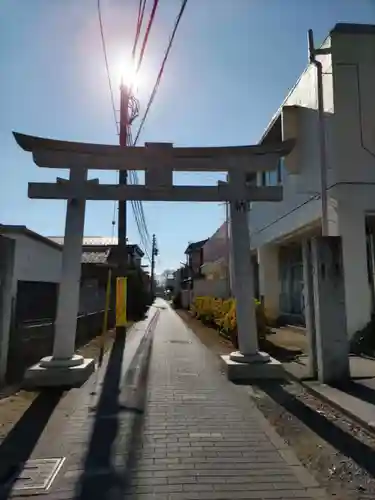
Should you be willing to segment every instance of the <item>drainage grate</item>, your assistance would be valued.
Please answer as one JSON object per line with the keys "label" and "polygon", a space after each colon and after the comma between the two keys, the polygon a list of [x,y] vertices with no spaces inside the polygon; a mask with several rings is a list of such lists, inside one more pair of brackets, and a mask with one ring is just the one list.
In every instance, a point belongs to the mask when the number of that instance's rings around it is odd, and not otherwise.
{"label": "drainage grate", "polygon": [[171,343],[182,344],[189,344],[193,343],[191,341],[179,340],[170,340],[167,342]]}
{"label": "drainage grate", "polygon": [[15,480],[12,490],[12,492],[23,492],[26,490],[41,490],[45,491],[49,489],[61,468],[66,458],[52,458],[50,459],[33,459],[26,462],[22,471]]}

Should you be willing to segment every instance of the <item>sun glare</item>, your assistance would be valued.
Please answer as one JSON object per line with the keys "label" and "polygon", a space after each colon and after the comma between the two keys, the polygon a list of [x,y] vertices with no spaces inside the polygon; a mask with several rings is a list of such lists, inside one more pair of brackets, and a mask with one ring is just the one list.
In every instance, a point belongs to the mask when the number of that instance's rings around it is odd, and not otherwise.
{"label": "sun glare", "polygon": [[133,91],[137,91],[142,84],[143,80],[143,75],[141,75],[141,72],[137,72],[135,67],[132,63],[128,64],[120,63],[114,67],[114,76],[117,87],[122,84],[133,88]]}

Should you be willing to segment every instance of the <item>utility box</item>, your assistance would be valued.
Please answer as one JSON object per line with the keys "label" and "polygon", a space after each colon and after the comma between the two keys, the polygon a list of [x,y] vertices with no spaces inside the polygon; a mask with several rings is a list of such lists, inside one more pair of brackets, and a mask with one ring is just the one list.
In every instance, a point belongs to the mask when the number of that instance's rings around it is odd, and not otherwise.
{"label": "utility box", "polygon": [[349,358],[349,344],[347,330],[345,299],[341,238],[334,236],[313,238],[311,243],[314,297],[314,309],[317,350],[317,359],[318,377],[320,382],[328,384],[342,383],[350,377]]}

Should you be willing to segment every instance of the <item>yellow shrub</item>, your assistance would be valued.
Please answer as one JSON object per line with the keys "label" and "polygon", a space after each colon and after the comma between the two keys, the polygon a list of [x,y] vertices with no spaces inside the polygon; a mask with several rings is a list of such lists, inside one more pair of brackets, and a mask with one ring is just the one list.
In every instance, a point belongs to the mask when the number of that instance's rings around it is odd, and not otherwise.
{"label": "yellow shrub", "polygon": [[[226,300],[212,297],[196,297],[191,309],[197,318],[207,323],[212,323],[216,324],[219,330],[230,336],[237,331],[236,308],[235,299],[231,298]],[[259,301],[255,300],[256,308],[256,315],[258,335],[263,338],[266,329],[263,309]]]}

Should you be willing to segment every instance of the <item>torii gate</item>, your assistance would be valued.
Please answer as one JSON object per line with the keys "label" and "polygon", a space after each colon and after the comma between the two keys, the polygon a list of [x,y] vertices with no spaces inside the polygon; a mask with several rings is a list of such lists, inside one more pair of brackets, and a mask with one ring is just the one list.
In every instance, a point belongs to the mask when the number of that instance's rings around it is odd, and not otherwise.
{"label": "torii gate", "polygon": [[[238,329],[239,351],[232,353],[227,360],[229,378],[248,374],[250,366],[268,362],[271,358],[265,353],[259,352],[258,347],[250,248],[250,239],[248,221],[248,201],[282,201],[282,186],[255,186],[246,184],[246,174],[276,170],[281,157],[288,155],[295,144],[290,140],[271,145],[223,147],[175,147],[169,143],[146,143],[144,147],[132,147],[122,148],[118,146],[80,143],[54,140],[13,133],[18,145],[25,151],[32,152],[34,163],[40,167],[70,169],[69,180],[57,178],[56,183],[29,183],[28,197],[39,199],[67,199],[67,207],[61,278],[59,291],[53,354],[28,370],[25,379],[38,385],[73,385],[85,381],[94,369],[94,361],[75,354],[75,342],[79,297],[82,245],[86,200],[136,200],[151,201],[229,202],[233,264],[233,288],[235,297]],[[98,179],[87,180],[89,169],[96,170],[145,170],[145,185],[116,185],[100,184]],[[211,186],[173,186],[173,170],[178,171],[211,171],[228,173],[228,183]]]}

